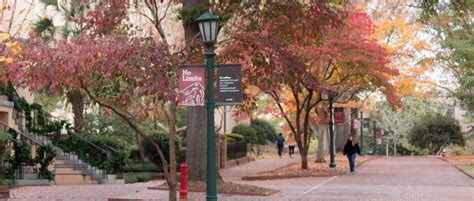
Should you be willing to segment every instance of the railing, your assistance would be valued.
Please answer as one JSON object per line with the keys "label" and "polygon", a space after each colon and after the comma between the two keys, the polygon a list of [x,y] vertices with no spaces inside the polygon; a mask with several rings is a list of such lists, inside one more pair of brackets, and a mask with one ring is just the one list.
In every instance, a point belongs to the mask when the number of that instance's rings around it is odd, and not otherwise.
{"label": "railing", "polygon": [[247,155],[247,151],[248,153],[247,147],[247,143],[243,141],[239,142],[237,142],[230,144],[227,145],[227,160],[231,160],[246,157]]}
{"label": "railing", "polygon": [[[105,145],[101,147],[95,144],[82,136],[77,134],[71,129],[67,129],[67,135],[61,135],[60,142],[52,143],[52,138],[54,134],[48,133],[44,133],[38,136],[48,142],[48,144],[52,144],[57,147],[58,147],[60,151],[59,154],[66,156],[70,159],[73,160],[79,161],[79,164],[88,166],[86,169],[93,171],[95,176],[99,176],[101,180],[102,179],[107,179],[107,167],[103,165],[103,160],[106,160],[109,154],[114,154],[118,152],[117,150],[109,146]],[[74,150],[74,148],[69,146],[77,142],[77,141],[81,142],[88,146],[89,150],[87,153],[83,153],[78,150]],[[38,113],[34,113],[47,122],[51,122],[51,118],[52,120],[58,122],[62,122],[57,118],[46,113],[44,114]],[[91,155],[104,159],[99,161],[93,160],[95,161],[88,160],[88,157],[93,156]],[[34,123],[33,128],[39,128],[36,122],[37,117],[34,117]],[[120,174],[122,173],[118,172]]]}

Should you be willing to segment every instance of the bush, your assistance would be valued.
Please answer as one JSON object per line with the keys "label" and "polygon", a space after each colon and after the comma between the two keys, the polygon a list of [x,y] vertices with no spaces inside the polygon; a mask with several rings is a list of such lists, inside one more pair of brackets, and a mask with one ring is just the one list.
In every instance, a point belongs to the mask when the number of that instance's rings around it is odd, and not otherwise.
{"label": "bush", "polygon": [[244,138],[245,137],[239,134],[236,134],[232,133],[230,134],[226,134],[227,143],[230,144],[235,142],[242,141]]}
{"label": "bush", "polygon": [[243,136],[244,136],[244,141],[247,141],[245,142],[255,144],[258,142],[257,139],[257,134],[255,130],[251,126],[244,124],[238,124],[232,129],[232,133],[239,134]]}
{"label": "bush", "polygon": [[465,150],[464,147],[460,146],[455,146],[451,148],[451,155],[458,156],[463,155]]}
{"label": "bush", "polygon": [[154,164],[141,161],[131,161],[133,162],[128,162],[125,166],[123,172],[163,172],[163,168],[161,167],[159,167]]}
{"label": "bush", "polygon": [[[166,160],[169,161],[169,150],[168,135],[164,133],[155,133],[151,135],[150,136],[158,145],[163,153]],[[154,164],[158,164],[162,165],[161,161],[155,149],[152,144],[147,141],[148,140],[143,139],[142,141],[142,145],[144,149],[145,154]],[[185,150],[180,149],[180,143],[177,137],[176,148],[176,154],[177,164],[184,162],[185,158]],[[179,165],[178,165],[177,169],[179,169]]]}
{"label": "bush", "polygon": [[266,144],[266,142],[267,140],[271,142],[272,142],[276,139],[277,135],[277,133],[274,127],[268,122],[263,120],[257,119],[253,119],[252,121],[251,119],[251,124],[252,128],[254,128],[257,133],[257,138],[258,144]]}
{"label": "bush", "polygon": [[125,183],[129,183],[144,182],[149,181],[153,179],[153,175],[151,173],[145,172],[141,172],[143,173],[125,173],[123,174],[123,178],[125,181]]}
{"label": "bush", "polygon": [[439,113],[432,114],[428,113],[420,118],[415,124],[410,133],[409,138],[410,143],[419,148],[427,150],[429,154],[433,155],[439,153],[441,150],[443,148],[450,145],[455,145],[464,146],[465,142],[464,138],[461,131],[461,128],[458,121],[453,118],[453,117]]}
{"label": "bush", "polygon": [[107,156],[107,159],[105,165],[109,173],[119,173],[123,171],[123,169],[125,166],[129,157],[129,152],[127,151],[119,150],[115,152],[109,152]]}

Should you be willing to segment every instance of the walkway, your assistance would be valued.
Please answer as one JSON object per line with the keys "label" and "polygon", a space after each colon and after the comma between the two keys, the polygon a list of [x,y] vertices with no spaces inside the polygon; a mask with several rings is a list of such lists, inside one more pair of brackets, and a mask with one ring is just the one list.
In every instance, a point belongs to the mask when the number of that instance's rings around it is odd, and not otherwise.
{"label": "walkway", "polygon": [[340,176],[320,187],[300,197],[300,200],[372,200],[376,201],[393,200],[399,200],[406,201],[410,200],[443,201],[451,200],[454,201],[474,201],[474,180],[465,175],[451,165],[445,162],[435,158],[419,157],[398,157],[396,158],[386,158],[370,161],[363,165],[354,176]]}
{"label": "walkway", "polygon": [[[315,177],[279,180],[253,181],[240,181],[240,176],[247,175],[252,173],[274,169],[291,163],[300,159],[297,158],[291,159],[266,158],[228,169],[222,170],[221,174],[225,180],[237,183],[250,184],[280,190],[280,193],[267,197],[262,197],[227,195],[219,195],[219,200],[343,200],[367,200],[382,201],[386,200],[415,201],[446,201],[450,200],[457,201],[474,201],[474,180],[465,175],[449,164],[436,158],[422,157],[399,157],[395,158],[382,158],[369,161],[356,170],[356,176],[343,176],[320,178]],[[167,200],[167,191],[150,190],[146,187],[159,185],[163,181],[155,181],[148,183],[121,185],[94,185],[72,186],[25,187],[12,190],[15,198],[10,200],[106,200],[108,198],[120,198],[154,200]],[[204,200],[204,193],[189,193],[189,200]]]}

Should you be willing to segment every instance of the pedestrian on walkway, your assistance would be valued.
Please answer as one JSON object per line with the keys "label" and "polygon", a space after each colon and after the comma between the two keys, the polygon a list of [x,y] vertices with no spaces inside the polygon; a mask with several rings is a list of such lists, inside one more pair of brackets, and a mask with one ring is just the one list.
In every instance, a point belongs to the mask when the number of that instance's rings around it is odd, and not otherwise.
{"label": "pedestrian on walkway", "polygon": [[290,133],[288,137],[288,141],[287,141],[289,152],[289,157],[291,158],[293,157],[296,144],[296,141],[294,136],[293,133]]}
{"label": "pedestrian on walkway", "polygon": [[348,162],[349,160],[350,171],[350,175],[353,175],[355,171],[355,162],[356,154],[359,154],[360,156],[360,150],[358,144],[353,139],[352,135],[349,135],[346,145],[344,147],[343,154],[346,155],[347,153]]}
{"label": "pedestrian on walkway", "polygon": [[276,141],[277,146],[278,150],[278,154],[281,159],[282,155],[282,154],[285,140],[283,136],[282,137],[282,133],[279,133],[279,134]]}

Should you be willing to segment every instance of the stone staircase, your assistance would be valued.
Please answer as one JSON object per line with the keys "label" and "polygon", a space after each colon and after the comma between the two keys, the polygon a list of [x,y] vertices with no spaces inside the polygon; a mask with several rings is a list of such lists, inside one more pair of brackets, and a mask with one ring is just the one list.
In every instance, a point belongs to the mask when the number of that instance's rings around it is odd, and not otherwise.
{"label": "stone staircase", "polygon": [[46,145],[52,146],[56,151],[56,156],[54,161],[50,168],[54,175],[54,183],[57,185],[84,184],[123,184],[125,180],[117,179],[116,175],[108,175],[105,170],[92,166],[86,163],[79,159],[77,155],[73,153],[66,153],[62,151],[59,147],[54,146],[50,140],[46,137],[42,136],[33,133],[29,133],[25,134],[36,140]]}

